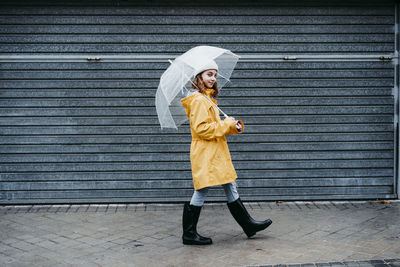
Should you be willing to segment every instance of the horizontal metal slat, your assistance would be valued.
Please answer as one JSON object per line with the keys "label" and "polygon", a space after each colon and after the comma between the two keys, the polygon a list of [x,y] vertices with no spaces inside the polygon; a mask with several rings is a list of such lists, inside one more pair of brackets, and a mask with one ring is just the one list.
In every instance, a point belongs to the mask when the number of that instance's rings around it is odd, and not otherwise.
{"label": "horizontal metal slat", "polygon": [[[246,107],[224,107],[223,109],[227,114],[238,117],[241,115],[245,115],[249,116],[254,115],[322,115],[326,114],[347,115],[363,114],[367,115],[374,114],[380,115],[385,114],[393,114],[394,107],[389,105],[382,106],[327,106],[323,109],[319,106],[287,106],[271,107],[267,106],[263,107],[254,107],[250,106]],[[1,116],[78,116],[156,116],[156,112],[154,107],[129,107],[125,108],[117,107],[97,108],[98,107],[88,108],[80,108],[82,107],[71,108],[0,108],[0,112]],[[133,129],[131,133],[139,133],[138,130],[147,130],[141,128],[139,129]]]}
{"label": "horizontal metal slat", "polygon": [[[99,135],[95,136],[89,135],[57,135],[53,136],[45,135],[37,136],[33,135],[3,136],[0,140],[0,144],[4,145],[9,144],[39,144],[43,145],[50,144],[64,144],[68,145],[75,144],[159,144],[190,143],[191,137],[189,133],[183,135],[181,133],[171,135],[166,133],[159,135]],[[270,133],[256,134],[245,134],[237,136],[227,136],[229,144],[234,143],[280,142],[347,142],[356,141],[360,142],[365,141],[373,142],[380,141],[393,141],[393,131],[386,132],[342,133],[296,133],[274,134]]]}
{"label": "horizontal metal slat", "polygon": [[248,34],[224,35],[225,34],[216,35],[212,33],[194,34],[154,34],[150,35],[138,34],[126,34],[122,35],[118,34],[108,34],[96,35],[90,34],[68,35],[60,33],[56,34],[39,34],[6,34],[0,35],[0,42],[9,44],[16,43],[38,43],[42,44],[49,43],[105,43],[103,44],[119,43],[123,44],[130,43],[149,44],[162,43],[171,43],[206,42],[212,39],[214,42],[227,43],[297,43],[301,42],[308,43],[330,43],[334,42],[347,43],[370,42],[368,43],[381,42],[394,42],[394,33],[382,34],[315,34],[287,34],[283,35],[271,34],[262,34],[258,33],[252,34]]}
{"label": "horizontal metal slat", "polygon": [[[122,2],[116,3],[111,0],[89,0],[85,1],[77,0],[70,0],[67,6],[63,0],[53,0],[51,7],[82,7],[94,6],[112,8],[110,7],[125,8],[157,8],[162,7],[174,9],[177,5],[174,1],[168,4],[162,0],[156,0],[149,2],[145,1],[131,2]],[[185,8],[209,8],[211,5],[220,8],[220,7],[227,8],[225,7],[240,8],[244,7],[251,8],[261,8],[266,6],[272,8],[279,7],[277,8],[297,7],[299,2],[292,0],[269,1],[267,6],[265,1],[255,0],[250,4],[244,5],[242,1],[234,0],[217,2],[209,0],[204,0],[206,1],[190,2],[180,1],[178,7]],[[329,2],[320,2],[317,7],[321,7],[328,8],[334,6],[347,7],[352,8],[359,7],[357,8],[391,7],[394,2],[393,0],[372,0],[360,2],[358,1],[352,2],[340,0],[333,0]],[[5,0],[1,2],[1,7],[13,7],[15,8],[23,6],[32,6],[32,5],[41,7],[43,3],[42,1],[33,0],[29,1],[20,1],[16,2],[11,0]],[[315,7],[315,1],[309,0],[304,0],[302,3],[302,7]]]}
{"label": "horizontal metal slat", "polygon": [[[219,104],[220,107],[229,106],[250,106],[254,107],[259,106],[353,106],[366,105],[370,106],[379,105],[394,105],[394,100],[392,96],[384,97],[360,97],[287,97],[283,98],[273,97],[260,97],[254,98],[250,97],[244,98],[226,98],[221,100]],[[75,98],[53,99],[0,99],[0,105],[2,108],[37,107],[44,108],[63,107],[102,107],[106,108],[111,107],[130,107],[134,108],[139,107],[155,107],[155,102],[154,97],[150,98],[86,98],[80,99]]]}
{"label": "horizontal metal slat", "polygon": [[[108,117],[32,117],[26,116],[24,117],[0,117],[0,126],[56,126],[54,125],[63,126],[71,125],[78,126],[97,126],[101,125],[108,126],[124,126],[128,125],[132,126],[155,125],[159,123],[157,117],[132,117],[124,118],[116,117],[112,118]],[[337,123],[361,123],[365,124],[370,123],[374,124],[379,123],[393,123],[393,115],[314,115],[316,116],[311,115],[271,116],[266,115],[260,116],[251,116],[241,115],[236,119],[241,119],[245,125],[250,124],[254,125],[269,124],[302,124],[306,123],[310,124],[314,123],[318,124]]]}
{"label": "horizontal metal slat", "polygon": [[[80,135],[84,134],[97,135],[106,135],[111,134],[115,135],[124,134],[130,135],[137,134],[159,134],[177,131],[174,129],[160,129],[158,125],[153,126],[120,126],[116,127],[112,126],[89,126],[91,127],[79,126],[74,127],[69,126],[23,127],[0,127],[0,134],[5,135],[68,135],[75,134]],[[343,132],[353,132],[357,133],[368,132],[378,132],[393,131],[393,124],[369,124],[365,125],[361,124],[328,125],[312,124],[310,125],[274,125],[270,126],[258,125],[246,125],[246,133],[302,133]],[[190,133],[189,127],[180,128],[180,133]]]}
{"label": "horizontal metal slat", "polygon": [[0,15],[7,15],[11,14],[20,15],[108,15],[173,15],[198,15],[241,15],[245,14],[262,15],[389,15],[393,15],[393,8],[386,6],[376,6],[370,7],[364,6],[331,6],[329,8],[318,6],[306,6],[305,2],[303,6],[299,6],[293,7],[289,6],[285,7],[269,5],[253,7],[249,6],[241,6],[237,7],[226,5],[223,9],[198,6],[197,7],[189,6],[175,6],[168,8],[157,6],[148,7],[138,6],[140,7],[130,6],[121,7],[119,6],[111,6],[105,7],[93,5],[89,7],[85,6],[78,7],[74,6],[62,6],[64,7],[44,6],[37,7],[27,6],[3,6],[0,10]]}
{"label": "horizontal metal slat", "polygon": [[[334,97],[343,96],[341,97],[350,96],[356,97],[365,96],[392,96],[393,88],[388,88],[383,87],[379,88],[268,88],[264,89],[250,88],[223,88],[220,92],[218,101],[222,101],[227,97],[240,97],[244,99],[247,97],[298,97],[326,97],[330,96]],[[156,89],[0,89],[0,99],[7,98],[28,98],[32,99],[41,98],[54,98],[59,99],[66,98],[93,98],[98,97],[107,98],[120,97],[129,98],[155,97]]]}
{"label": "horizontal metal slat", "polygon": [[[133,58],[126,56],[119,57],[116,61],[106,61],[113,58],[105,56],[100,58],[105,61],[95,62],[87,62],[87,55],[66,55],[62,58],[48,55],[40,57],[42,61],[29,62],[29,59],[34,59],[33,55],[22,55],[19,59],[27,61],[23,62],[17,62],[7,61],[5,57],[0,55],[1,60],[2,59],[0,67],[5,71],[12,70],[16,70],[20,71],[25,70],[38,70],[55,71],[53,70],[65,71],[100,70],[105,72],[114,70],[121,71],[123,70],[134,71],[144,70],[151,71],[159,70],[164,71],[170,64],[167,59],[160,56],[149,59],[142,56],[142,61],[136,63]],[[360,59],[357,61],[345,56],[337,59],[327,58],[323,61],[317,61],[317,58],[308,62],[301,61],[301,56],[299,61],[284,61],[283,56],[279,58],[275,57],[273,61],[267,61],[266,55],[258,61],[249,62],[245,55],[242,55],[237,64],[233,73],[235,75],[244,70],[248,71],[253,70],[313,70],[346,71],[354,69],[359,70],[389,70],[393,69],[393,65],[391,61],[373,61],[370,57],[367,62]],[[61,60],[70,58],[81,58],[83,62],[66,62]],[[170,56],[166,55],[167,58],[173,59],[176,56]],[[48,62],[45,60],[53,60]]]}
{"label": "horizontal metal slat", "polygon": [[[1,53],[115,53],[183,53],[193,47],[192,43],[188,42],[184,44],[128,44],[88,44],[84,43],[64,44],[21,44],[17,43],[11,44],[0,44]],[[328,54],[339,53],[391,53],[395,49],[393,41],[388,43],[320,43],[316,43],[268,44],[250,43],[244,44],[228,43],[224,44],[224,48],[239,53],[324,53]],[[208,43],[208,45],[217,46],[222,44],[216,42]]]}
{"label": "horizontal metal slat", "polygon": [[[61,79],[66,80],[74,80],[87,79],[91,80],[100,79],[159,79],[164,71],[147,70],[149,71],[123,70],[104,71],[104,70],[99,71],[95,70],[87,71],[80,70],[72,71],[61,70],[31,71],[9,71],[5,70],[0,73],[0,79],[5,80],[22,80],[26,79],[33,80],[42,80],[46,79],[51,80]],[[231,79],[266,79],[270,78],[275,79],[284,78],[288,79],[293,78],[311,79],[336,78],[344,79],[349,78],[353,79],[363,77],[367,79],[374,79],[379,78],[383,79],[388,78],[394,78],[393,69],[385,69],[379,70],[375,69],[367,70],[358,70],[353,69],[339,70],[284,70],[278,69],[280,70],[239,70],[234,72]]]}
{"label": "horizontal metal slat", "polygon": [[[151,162],[155,163],[162,162],[170,162],[189,161],[189,151],[185,152],[163,153],[106,153],[86,154],[82,153],[68,154],[0,154],[0,162],[5,163],[69,163],[73,162],[80,163],[88,163],[103,162],[104,164],[113,163],[129,164],[132,162]],[[294,151],[282,152],[282,151],[270,153],[260,152],[231,152],[231,156],[233,160],[241,161],[246,160],[262,161],[297,160],[314,160],[357,159],[361,160],[376,159],[393,159],[393,151],[387,150],[381,151],[312,151],[302,152]]]}
{"label": "horizontal metal slat", "polygon": [[[148,181],[155,180],[175,179],[184,180],[192,179],[192,175],[191,170],[158,170],[153,171],[125,171],[83,172],[63,171],[65,172],[38,172],[2,173],[2,182],[32,181],[109,181],[112,176],[112,180],[119,181],[130,180],[128,181],[144,180]],[[300,178],[308,179],[312,178],[317,179],[330,179],[334,180],[361,179],[360,184],[365,179],[379,179],[393,176],[393,170],[388,168],[368,168],[364,169],[310,169],[304,170],[300,169],[286,170],[273,169],[265,170],[247,170],[237,169],[238,183],[242,184],[246,178],[252,181],[256,179],[263,179],[267,181],[271,180],[280,179],[287,180]]]}
{"label": "horizontal metal slat", "polygon": [[[114,163],[110,162],[106,164],[104,163],[84,163],[80,162],[68,163],[58,162],[57,164],[51,163],[24,163],[18,164],[6,163],[0,163],[0,170],[3,172],[66,172],[83,171],[88,172],[97,171],[157,171],[180,170],[187,171],[191,169],[189,160],[181,162],[157,162],[157,165],[152,162],[144,162],[140,163],[134,162]],[[256,169],[260,170],[289,169],[344,169],[353,168],[355,169],[364,168],[368,169],[373,168],[393,168],[393,160],[383,159],[366,159],[362,160],[358,159],[348,159],[342,160],[338,159],[326,160],[316,159],[314,160],[301,160],[291,161],[287,160],[277,161],[234,161],[233,163],[236,169],[245,170],[252,170]]]}
{"label": "horizontal metal slat", "polygon": [[197,24],[206,24],[215,25],[226,24],[230,25],[243,24],[277,24],[281,25],[296,24],[311,24],[315,25],[322,24],[345,24],[349,25],[354,24],[394,24],[394,15],[372,16],[355,15],[351,16],[332,15],[314,16],[303,15],[281,16],[254,16],[250,15],[242,16],[236,16],[234,21],[230,16],[200,16],[196,15],[188,16],[182,15],[144,16],[138,15],[126,16],[122,15],[116,16],[104,16],[100,15],[94,16],[76,16],[72,15],[68,16],[62,15],[35,15],[37,16],[26,15],[22,21],[20,16],[10,15],[2,15],[0,18],[0,23],[5,25],[10,24],[18,25],[25,24],[33,25],[38,24],[48,24],[52,25],[59,24],[108,24],[134,24],[138,25],[147,24],[157,25],[162,24],[174,25]]}
{"label": "horizontal metal slat", "polygon": [[[329,79],[325,78],[323,79],[231,79],[230,87],[224,87],[224,90],[238,90],[246,87],[249,88],[262,88],[265,90],[269,90],[269,88],[283,88],[281,89],[298,87],[299,89],[312,87],[316,88],[339,87],[390,87],[394,86],[393,78],[377,79],[356,79],[352,78],[342,79]],[[2,80],[0,84],[0,89],[22,89],[29,88],[34,89],[38,88],[43,89],[66,89],[79,89],[86,88],[86,90],[95,89],[117,89],[121,88],[134,90],[135,89],[151,89],[153,90],[158,87],[159,80],[142,80],[138,79],[134,80],[119,80],[114,80],[30,80]]]}
{"label": "horizontal metal slat", "polygon": [[[80,126],[98,126],[102,125],[107,126],[133,126],[156,125],[159,123],[157,117],[137,117],[121,118],[117,117],[113,118],[107,117],[27,117],[0,117],[0,127],[5,126],[65,126],[69,125]],[[359,123],[366,124],[370,123],[374,124],[379,123],[393,123],[393,116],[389,115],[318,115],[312,116],[312,115],[274,116],[262,115],[264,116],[249,116],[241,115],[235,119],[240,119],[244,122],[245,126],[248,124],[256,125],[267,124],[306,124],[349,123]]]}
{"label": "horizontal metal slat", "polygon": [[316,27],[315,25],[274,25],[243,25],[238,24],[233,27],[230,25],[219,25],[210,29],[209,25],[158,25],[155,27],[152,25],[140,25],[140,28],[136,25],[128,24],[123,27],[119,25],[109,25],[105,24],[101,25],[64,25],[60,24],[56,25],[49,24],[45,25],[28,25],[6,24],[0,26],[0,34],[61,34],[125,34],[202,34],[207,34],[211,33],[218,34],[241,34],[245,33],[250,34],[291,34],[295,33],[302,34],[313,34],[324,33],[337,34],[345,33],[350,34],[354,33],[371,34],[376,34],[393,33],[393,26],[385,24],[383,25],[359,25],[355,24],[350,27],[343,25],[323,25],[321,24]]}
{"label": "horizontal metal slat", "polygon": [[[49,145],[2,145],[0,148],[0,154],[29,153],[37,153],[41,154],[50,153],[130,153],[142,153],[146,152],[153,153],[162,153],[171,152],[169,153],[185,152],[189,151],[189,143],[185,144],[117,144],[101,145],[97,144],[91,145],[55,145],[57,144]],[[321,143],[315,142],[310,143],[253,143],[255,144],[243,143],[233,144],[229,147],[231,152],[253,152],[262,151],[266,152],[277,151],[319,151],[323,150],[336,151],[344,151],[357,150],[361,151],[376,150],[393,150],[393,142],[325,142]]]}
{"label": "horizontal metal slat", "polygon": [[[71,182],[67,181],[57,182],[3,182],[3,190],[18,191],[27,190],[31,191],[36,190],[44,191],[51,190],[125,190],[154,188],[155,189],[176,189],[176,190],[192,188],[192,180],[177,180],[167,179],[169,180],[157,181],[83,181]],[[284,187],[290,189],[301,187],[319,187],[344,186],[348,187],[359,186],[388,186],[393,185],[393,179],[390,177],[379,177],[381,178],[343,179],[273,179],[265,180],[261,179],[253,180],[247,180],[241,179],[239,185],[240,191],[242,188],[261,187],[265,188],[278,187]]]}

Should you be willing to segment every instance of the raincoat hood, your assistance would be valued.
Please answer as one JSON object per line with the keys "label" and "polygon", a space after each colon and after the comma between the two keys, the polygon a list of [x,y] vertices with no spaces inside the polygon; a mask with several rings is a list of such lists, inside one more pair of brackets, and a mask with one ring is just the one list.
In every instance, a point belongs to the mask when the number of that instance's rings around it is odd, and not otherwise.
{"label": "raincoat hood", "polygon": [[[199,96],[197,95],[202,93],[198,92],[182,99],[181,102],[186,111],[186,114],[190,113],[191,108],[191,104],[195,98]],[[217,100],[216,100],[210,96],[216,91],[213,89],[206,89],[205,91],[205,95],[206,95],[216,104],[217,104]],[[211,107],[211,102],[210,105]]]}

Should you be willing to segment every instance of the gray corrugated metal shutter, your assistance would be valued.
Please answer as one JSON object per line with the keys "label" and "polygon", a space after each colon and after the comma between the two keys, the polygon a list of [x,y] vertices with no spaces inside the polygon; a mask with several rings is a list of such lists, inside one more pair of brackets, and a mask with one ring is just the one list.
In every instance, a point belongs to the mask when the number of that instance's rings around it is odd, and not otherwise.
{"label": "gray corrugated metal shutter", "polygon": [[[380,56],[395,56],[394,2],[361,3],[310,1],[302,7],[290,2],[269,3],[253,2],[253,6],[230,5],[211,8],[202,5],[190,7],[129,6],[129,2],[120,2],[121,6],[96,1],[97,6],[82,0],[83,6],[21,6],[3,5],[0,12],[0,203],[157,202],[188,200],[192,192],[189,156],[190,133],[187,126],[177,131],[160,131],[154,108],[154,97],[160,75],[168,65],[167,60],[198,44],[215,45],[230,49],[242,56],[230,84],[221,94],[220,104],[227,113],[244,120],[247,134],[228,138],[238,177],[239,192],[245,200],[394,198],[396,194],[394,121],[397,103],[393,60],[379,60]],[[224,200],[222,189],[211,190],[208,200]],[[87,57],[100,57],[100,61],[86,61]]]}

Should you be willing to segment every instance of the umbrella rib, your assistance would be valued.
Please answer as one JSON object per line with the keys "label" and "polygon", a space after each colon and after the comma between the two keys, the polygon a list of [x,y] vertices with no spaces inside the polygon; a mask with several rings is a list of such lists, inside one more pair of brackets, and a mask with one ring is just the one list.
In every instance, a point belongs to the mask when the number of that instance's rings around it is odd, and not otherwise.
{"label": "umbrella rib", "polygon": [[228,81],[229,83],[230,81],[231,80],[225,77],[219,73],[217,71],[217,75],[222,77],[224,79]]}
{"label": "umbrella rib", "polygon": [[216,107],[217,107],[218,110],[223,114],[225,118],[226,118],[230,117],[217,106],[219,105],[217,105],[213,102],[211,101],[213,100],[209,99],[209,97],[203,94],[202,94],[209,102],[210,100],[210,104],[211,103]]}

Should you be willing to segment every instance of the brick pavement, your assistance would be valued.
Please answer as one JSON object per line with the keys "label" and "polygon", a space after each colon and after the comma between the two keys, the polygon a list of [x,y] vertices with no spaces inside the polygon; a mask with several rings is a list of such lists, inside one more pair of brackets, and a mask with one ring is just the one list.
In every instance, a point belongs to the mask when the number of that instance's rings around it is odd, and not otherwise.
{"label": "brick pavement", "polygon": [[280,264],[280,266],[346,266],[400,266],[400,202],[380,203],[373,201],[342,202],[269,202],[245,203],[255,219],[270,217],[274,222],[267,230],[259,233],[254,238],[248,239],[231,216],[224,203],[206,204],[199,221],[198,229],[201,234],[212,237],[214,244],[210,246],[184,246],[181,242],[181,226],[182,204],[74,205],[46,205],[6,206],[0,207],[0,266],[191,266],[270,266]]}

